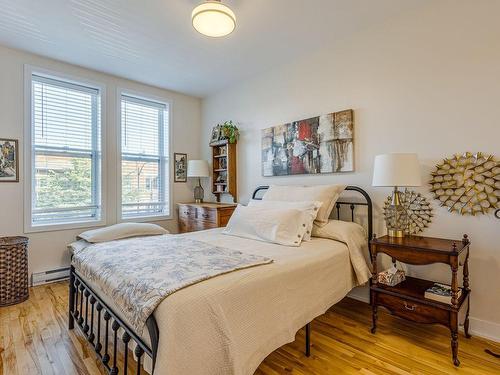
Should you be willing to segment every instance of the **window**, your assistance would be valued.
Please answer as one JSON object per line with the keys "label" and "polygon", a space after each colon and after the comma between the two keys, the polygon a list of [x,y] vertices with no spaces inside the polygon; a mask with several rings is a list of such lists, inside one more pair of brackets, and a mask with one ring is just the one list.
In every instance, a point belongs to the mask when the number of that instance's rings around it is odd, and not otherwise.
{"label": "window", "polygon": [[122,94],[121,99],[121,184],[122,188],[121,199],[121,219],[142,217],[161,216],[169,216],[170,210],[168,164],[168,114],[169,108],[167,104]]}
{"label": "window", "polygon": [[101,98],[99,89],[31,73],[31,125],[28,150],[29,154],[31,182],[29,195],[31,199],[30,227],[98,221],[102,220],[101,203]]}

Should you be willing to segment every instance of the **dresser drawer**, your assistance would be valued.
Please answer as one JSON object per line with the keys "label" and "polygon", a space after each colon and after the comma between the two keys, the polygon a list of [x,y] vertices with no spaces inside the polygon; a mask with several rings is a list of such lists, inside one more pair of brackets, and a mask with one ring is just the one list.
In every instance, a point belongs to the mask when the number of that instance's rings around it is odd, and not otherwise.
{"label": "dresser drawer", "polygon": [[449,312],[439,308],[405,299],[404,298],[382,293],[376,293],[376,300],[378,305],[386,307],[392,314],[418,323],[440,323],[448,326],[449,318]]}
{"label": "dresser drawer", "polygon": [[210,229],[217,228],[217,224],[214,222],[210,222],[199,220],[197,220],[192,223],[192,230],[190,231],[198,231]]}
{"label": "dresser drawer", "polygon": [[178,220],[179,226],[179,232],[182,233],[191,232],[190,221],[185,218],[181,217],[179,217],[179,222]]}
{"label": "dresser drawer", "polygon": [[200,220],[210,222],[214,222],[212,223],[217,224],[217,210],[215,209],[207,208],[203,207],[199,207],[198,209],[197,207],[197,219]]}
{"label": "dresser drawer", "polygon": [[195,219],[196,217],[196,208],[188,205],[179,205],[179,217],[182,218],[191,219]]}

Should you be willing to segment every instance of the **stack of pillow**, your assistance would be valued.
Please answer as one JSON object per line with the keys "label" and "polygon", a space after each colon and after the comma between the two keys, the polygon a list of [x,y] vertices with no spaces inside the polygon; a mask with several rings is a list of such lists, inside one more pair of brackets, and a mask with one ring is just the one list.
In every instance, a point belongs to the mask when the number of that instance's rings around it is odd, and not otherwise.
{"label": "stack of pillow", "polygon": [[296,186],[285,186],[271,185],[261,200],[253,200],[246,206],[238,205],[223,233],[236,236],[280,244],[288,246],[300,246],[301,242],[310,240],[314,225],[319,228],[325,226],[329,221],[329,217],[340,195],[346,186],[342,185]]}

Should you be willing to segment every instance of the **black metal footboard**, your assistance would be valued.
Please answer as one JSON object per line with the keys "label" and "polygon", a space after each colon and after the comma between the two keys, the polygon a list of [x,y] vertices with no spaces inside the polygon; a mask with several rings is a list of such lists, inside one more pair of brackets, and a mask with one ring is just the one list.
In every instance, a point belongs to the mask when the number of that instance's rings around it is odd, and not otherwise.
{"label": "black metal footboard", "polygon": [[[129,346],[132,339],[137,344],[134,351],[136,358],[135,374],[140,375],[144,354],[148,355],[152,360],[153,372],[156,363],[159,335],[158,325],[152,313],[146,322],[150,338],[151,348],[147,346],[139,336],[125,323],[116,314],[85,282],[75,271],[72,265],[70,271],[69,296],[69,329],[73,329],[75,321],[87,340],[93,347],[97,355],[110,375],[127,374],[129,366]],[[123,345],[124,358],[122,364],[118,360],[118,350],[119,340]],[[120,327],[125,332],[119,338],[118,331]]]}

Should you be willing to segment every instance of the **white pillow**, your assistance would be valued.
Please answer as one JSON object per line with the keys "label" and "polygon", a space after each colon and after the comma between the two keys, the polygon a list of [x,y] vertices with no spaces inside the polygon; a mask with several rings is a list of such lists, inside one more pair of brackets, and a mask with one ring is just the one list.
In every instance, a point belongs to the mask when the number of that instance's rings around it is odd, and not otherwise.
{"label": "white pillow", "polygon": [[251,200],[248,205],[250,207],[260,206],[260,207],[272,209],[280,209],[284,208],[301,210],[307,213],[306,220],[306,231],[303,238],[303,241],[308,241],[311,239],[311,235],[314,221],[318,213],[319,209],[322,205],[322,202],[318,201],[299,201],[295,202],[275,201]]}
{"label": "white pillow", "polygon": [[225,234],[289,246],[299,246],[306,231],[306,225],[307,213],[301,210],[286,208],[277,209],[258,206],[249,207],[238,205],[222,233]]}
{"label": "white pillow", "polygon": [[105,242],[120,239],[138,236],[159,235],[168,233],[170,232],[156,224],[144,223],[122,223],[83,232],[77,237],[92,243]]}
{"label": "white pillow", "polygon": [[299,201],[318,201],[322,202],[322,205],[314,222],[319,225],[323,225],[327,223],[332,210],[341,193],[345,189],[346,185],[329,185],[307,186],[289,186],[271,185],[262,198],[265,201],[290,201],[294,202]]}

